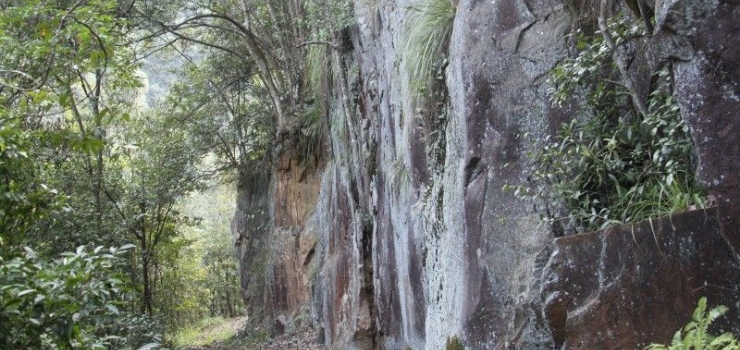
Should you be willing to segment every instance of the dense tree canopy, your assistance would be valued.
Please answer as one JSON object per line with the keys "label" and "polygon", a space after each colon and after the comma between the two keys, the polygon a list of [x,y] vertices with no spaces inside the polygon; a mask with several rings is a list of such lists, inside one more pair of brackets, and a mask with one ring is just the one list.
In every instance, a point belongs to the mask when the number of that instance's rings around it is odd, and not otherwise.
{"label": "dense tree canopy", "polygon": [[[155,23],[167,21],[175,12],[136,12],[149,4],[108,0],[79,0],[73,1],[31,0],[2,2],[0,20],[0,319],[4,327],[0,334],[0,347],[21,348],[49,346],[90,348],[118,344],[140,345],[157,340],[152,331],[158,329],[136,314],[178,316],[163,309],[174,301],[155,296],[173,287],[163,282],[163,273],[183,262],[177,259],[195,240],[181,239],[183,231],[199,221],[178,211],[180,199],[193,191],[202,190],[205,175],[200,169],[203,157],[215,151],[225,159],[237,157],[232,144],[204,144],[214,132],[233,143],[232,126],[237,125],[249,98],[237,91],[244,86],[242,75],[217,77],[219,83],[230,79],[233,85],[219,94],[232,111],[192,108],[217,117],[209,121],[204,114],[184,114],[193,104],[214,97],[206,94],[209,82],[189,86],[197,91],[184,92],[186,85],[177,85],[174,92],[193,97],[181,101],[169,97],[159,108],[149,109],[142,104],[141,59],[159,49],[154,43],[161,33]],[[213,252],[200,268],[215,268],[213,274],[233,281],[234,266],[224,262],[223,253]],[[211,309],[210,313],[237,313],[239,303],[234,295],[230,305]],[[204,125],[194,133],[181,126],[184,117],[193,119],[193,127]],[[263,126],[243,126],[238,133],[265,132]],[[208,306],[196,305],[204,313],[209,313]],[[165,320],[165,324],[182,325],[174,320]],[[101,246],[126,246],[120,250]]]}
{"label": "dense tree canopy", "polygon": [[[151,0],[13,0],[0,3],[0,186],[0,319],[5,327],[0,333],[0,346],[9,347],[57,346],[62,348],[137,345],[159,341],[149,315],[172,327],[181,327],[205,315],[236,315],[242,310],[227,222],[231,209],[192,194],[214,186],[221,189],[211,194],[233,205],[233,200],[218,179],[229,180],[239,173],[269,170],[275,145],[286,139],[305,140],[299,146],[311,151],[326,129],[331,91],[349,92],[344,79],[332,79],[346,73],[339,57],[351,11],[348,1],[282,0],[157,1]],[[174,62],[176,82],[162,89],[170,93],[153,101],[142,96],[148,86],[142,68],[148,60]],[[182,205],[185,198],[197,204]]]}

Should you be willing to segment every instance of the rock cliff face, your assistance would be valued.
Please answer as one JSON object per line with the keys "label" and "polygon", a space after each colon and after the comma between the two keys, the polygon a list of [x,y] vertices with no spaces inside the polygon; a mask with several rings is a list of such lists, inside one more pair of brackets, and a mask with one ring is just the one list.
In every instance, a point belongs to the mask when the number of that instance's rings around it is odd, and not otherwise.
{"label": "rock cliff face", "polygon": [[[241,178],[234,231],[242,266],[242,284],[252,320],[278,333],[307,321],[317,327],[326,346],[335,349],[443,349],[447,338],[456,336],[470,349],[519,348],[634,348],[653,341],[665,341],[684,323],[700,296],[709,294],[711,302],[738,308],[739,265],[740,159],[737,112],[740,108],[739,31],[740,1],[675,0],[658,2],[649,60],[672,63],[683,116],[690,126],[699,158],[698,176],[720,201],[718,208],[582,236],[554,238],[528,203],[501,189],[526,181],[527,151],[539,145],[529,144],[519,135],[547,136],[571,116],[567,109],[553,109],[548,94],[547,73],[568,54],[566,35],[577,26],[572,13],[578,2],[558,0],[458,0],[445,78],[450,108],[443,130],[431,130],[409,96],[413,95],[403,68],[404,19],[411,0],[355,0],[356,26],[347,29],[347,49],[341,52],[345,71],[333,110],[331,127],[324,152],[307,163],[285,151],[274,174]],[[725,325],[739,331],[737,322]]]}
{"label": "rock cliff face", "polygon": [[311,271],[316,267],[312,262],[316,247],[316,224],[311,214],[316,203],[320,181],[320,174],[316,172],[317,164],[303,164],[286,155],[281,157],[276,171],[272,174],[242,175],[238,183],[237,208],[232,226],[241,268],[241,279],[243,295],[247,304],[250,320],[268,327],[276,335],[293,328],[307,325],[310,306]]}

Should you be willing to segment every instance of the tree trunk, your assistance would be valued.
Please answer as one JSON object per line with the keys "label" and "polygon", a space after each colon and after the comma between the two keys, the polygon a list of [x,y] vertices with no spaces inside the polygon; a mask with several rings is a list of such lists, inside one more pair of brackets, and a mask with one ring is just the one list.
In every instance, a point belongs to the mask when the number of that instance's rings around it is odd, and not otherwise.
{"label": "tree trunk", "polygon": [[142,311],[149,315],[153,315],[152,302],[152,297],[150,275],[149,270],[151,261],[148,252],[143,252],[142,261],[142,268],[143,290]]}
{"label": "tree trunk", "polygon": [[146,201],[144,200],[143,195],[139,206],[141,218],[140,217],[139,238],[141,246],[142,262],[142,282],[143,286],[142,305],[142,311],[149,315],[153,315],[152,302],[151,279],[150,273],[151,253],[146,233]]}

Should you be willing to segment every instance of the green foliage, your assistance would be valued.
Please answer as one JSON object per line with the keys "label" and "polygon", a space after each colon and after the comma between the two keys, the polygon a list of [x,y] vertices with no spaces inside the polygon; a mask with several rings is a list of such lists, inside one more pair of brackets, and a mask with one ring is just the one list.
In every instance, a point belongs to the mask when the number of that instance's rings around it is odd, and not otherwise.
{"label": "green foliage", "polygon": [[[695,183],[692,163],[693,147],[687,126],[682,121],[677,101],[672,95],[672,83],[668,68],[664,68],[655,74],[657,83],[648,99],[648,115],[644,116],[634,111],[627,93],[621,85],[612,83],[617,73],[608,48],[598,36],[592,39],[580,35],[577,46],[583,50],[576,58],[565,60],[552,71],[553,100],[557,103],[564,103],[580,96],[585,100],[585,106],[574,120],[563,125],[555,138],[545,137],[544,145],[529,155],[534,161],[530,168],[529,185],[517,188],[517,195],[537,198],[545,202],[545,219],[552,223],[556,232],[583,232],[600,229],[616,223],[627,223],[667,214],[695,205],[702,207],[704,192]],[[619,19],[610,23],[618,43],[624,43],[638,35],[640,27]]]}
{"label": "green foliage", "polygon": [[440,80],[446,65],[448,47],[456,8],[451,0],[423,0],[410,7],[406,17],[406,27],[405,42],[403,53],[405,69],[412,87],[421,95],[429,94],[436,80]]}
{"label": "green foliage", "polygon": [[26,237],[26,233],[34,227],[36,221],[62,209],[61,199],[56,195],[56,191],[34,178],[41,170],[31,157],[35,155],[31,149],[32,143],[32,134],[22,129],[16,120],[3,113],[2,107],[0,107],[0,176],[0,241],[4,241],[7,247],[18,247]]}
{"label": "green foliage", "polygon": [[170,127],[187,130],[187,137],[194,150],[202,154],[212,153],[217,156],[218,161],[215,165],[220,172],[234,171],[255,164],[265,165],[263,161],[270,156],[268,150],[272,143],[276,125],[266,97],[267,93],[258,81],[252,77],[254,72],[229,55],[215,52],[197,63],[186,64],[178,82],[174,84],[166,99],[159,108]]}
{"label": "green foliage", "polygon": [[315,159],[316,152],[319,150],[327,130],[327,120],[328,112],[322,112],[319,105],[313,105],[305,110],[301,120],[301,124],[297,131],[297,138],[296,147],[299,152],[299,158],[307,166],[312,166]]}
{"label": "green foliage", "polygon": [[[25,254],[11,259],[0,258],[0,324],[0,344],[3,348],[14,349],[29,348],[92,349],[127,344],[132,333],[120,332],[122,313],[119,309],[125,294],[125,279],[115,272],[115,266],[121,262],[121,257],[134,246],[106,249],[100,247],[88,252],[83,245],[74,252],[63,253],[57,261],[45,261],[29,248],[25,248]],[[150,338],[147,342],[155,340]]]}
{"label": "green foliage", "polygon": [[460,340],[457,336],[453,336],[455,337],[448,337],[447,341],[446,342],[445,350],[464,350],[465,348]]}
{"label": "green foliage", "polygon": [[[326,45],[320,44],[309,45],[307,49],[306,64],[307,86],[312,99],[319,103],[326,100],[327,95],[330,93],[329,88],[331,73],[331,57],[330,52],[331,48]],[[328,111],[322,111],[325,113]]]}
{"label": "green foliage", "polygon": [[298,138],[297,148],[303,152],[301,158],[305,160],[312,159],[311,155],[318,149],[328,127],[328,123],[332,99],[337,97],[337,91],[342,91],[338,84],[343,84],[342,69],[344,62],[337,62],[342,59],[337,53],[345,49],[342,45],[348,45],[344,36],[346,27],[350,25],[353,21],[351,1],[344,0],[338,1],[314,0],[308,0],[304,2],[306,9],[305,17],[295,21],[305,25],[310,34],[305,49],[303,66],[305,73],[305,104],[297,118],[296,129],[299,133]]}
{"label": "green foliage", "polygon": [[[550,82],[552,87],[550,92],[554,103],[560,105],[568,102],[575,97],[583,95],[590,106],[597,107],[608,107],[603,104],[615,96],[614,89],[621,89],[618,83],[611,83],[603,81],[617,74],[617,68],[612,59],[612,52],[599,33],[585,33],[579,30],[573,36],[578,54],[574,57],[565,59],[552,70]],[[616,15],[608,21],[607,25],[614,38],[616,45],[622,46],[631,41],[646,35],[640,22],[631,22],[625,17],[621,15]]]}
{"label": "green foliage", "polygon": [[[31,346],[53,344],[63,348],[103,346],[119,349],[148,343],[161,331],[152,317],[135,314],[139,311],[163,314],[168,294],[174,287],[189,288],[193,285],[177,284],[165,289],[163,284],[176,280],[178,257],[190,243],[181,234],[196,221],[178,211],[176,204],[185,194],[201,189],[199,165],[203,155],[217,149],[227,154],[248,146],[224,141],[263,142],[263,134],[272,131],[270,123],[242,123],[248,114],[255,121],[264,107],[250,108],[265,94],[243,95],[246,84],[258,92],[264,89],[253,77],[252,65],[219,57],[205,74],[229,72],[222,87],[231,88],[226,95],[213,94],[213,81],[203,77],[190,87],[182,86],[176,91],[189,98],[198,88],[211,94],[174,102],[144,113],[136,113],[139,83],[131,33],[138,33],[130,16],[140,16],[136,11],[124,14],[127,4],[112,0],[63,1],[38,0],[2,2],[0,16],[0,260],[7,278],[17,278],[16,272],[28,277],[26,293],[2,282],[3,311],[11,311],[0,323],[10,331],[26,326],[28,333],[16,332],[4,348],[35,341]],[[235,97],[218,110],[193,108],[204,123],[222,133],[187,131],[173,115],[212,99],[224,101],[224,97]],[[49,263],[50,258],[78,246],[118,246],[131,241],[137,245],[124,260],[115,255],[115,267],[95,258],[106,252],[87,253],[82,250]],[[174,19],[181,4],[142,1],[135,4],[142,13],[160,16],[160,20]],[[131,288],[124,293],[91,277],[89,283],[75,278],[112,274],[114,270],[131,278]],[[37,253],[22,258],[17,254],[25,246],[32,246]],[[248,157],[263,157],[263,151],[241,152]],[[233,115],[238,122],[225,123],[222,115]],[[198,264],[202,256],[194,255],[189,257]],[[136,44],[151,45],[150,39]],[[84,267],[78,262],[91,260]],[[69,294],[81,298],[77,302]]]}
{"label": "green foliage", "polygon": [[176,334],[172,341],[176,348],[206,347],[215,350],[248,349],[259,349],[265,347],[266,344],[273,344],[269,332],[263,329],[250,330],[248,334],[241,332],[244,318],[236,319],[226,320],[207,327],[201,328],[197,325],[193,327],[189,327]]}
{"label": "green foliage", "polygon": [[302,23],[313,30],[318,36],[313,38],[321,40],[326,39],[328,35],[333,35],[333,33],[327,33],[333,30],[340,30],[352,24],[354,19],[352,12],[352,1],[344,0],[304,0],[304,5],[306,9],[305,18],[295,18],[296,23]]}
{"label": "green foliage", "polygon": [[[84,1],[76,5],[56,1],[40,0],[3,3],[0,18],[0,131],[2,139],[0,169],[3,174],[0,204],[0,231],[8,245],[19,247],[26,241],[44,237],[64,237],[73,244],[64,248],[73,249],[75,243],[88,243],[90,239],[78,239],[90,232],[79,227],[56,225],[60,221],[78,224],[75,220],[62,219],[71,216],[74,202],[70,202],[65,192],[79,192],[75,185],[83,184],[100,189],[101,177],[93,172],[95,165],[103,163],[93,159],[96,154],[102,154],[104,147],[104,126],[121,114],[121,100],[105,93],[116,89],[119,95],[139,85],[133,74],[136,68],[122,43],[126,41],[124,20],[116,17],[116,2],[107,0]],[[90,212],[102,213],[101,201],[96,201]],[[39,251],[45,251],[57,242],[50,242],[44,247],[34,244]],[[74,169],[73,181],[62,180]],[[84,222],[98,223],[88,216]],[[100,237],[100,224],[94,227]],[[64,231],[51,234],[52,228]],[[80,209],[74,215],[88,212]]]}
{"label": "green foliage", "polygon": [[117,336],[111,340],[111,349],[116,349],[131,350],[135,349],[142,350],[167,349],[161,345],[165,344],[164,337],[166,330],[162,323],[157,319],[145,314],[140,314],[135,312],[122,310],[120,315],[118,315],[114,324],[110,328],[112,333]]}
{"label": "green foliage", "polygon": [[[426,135],[426,147],[428,155],[429,172],[434,176],[442,173],[445,165],[447,140],[446,135],[446,126],[450,110],[448,92],[444,82],[444,72],[446,68],[449,43],[456,11],[456,5],[450,0],[422,0],[409,7],[406,15],[405,32],[405,41],[402,53],[403,57],[403,69],[407,75],[415,107],[415,112],[423,123],[423,130]],[[441,221],[441,213],[438,209],[437,218],[431,221],[435,222]],[[424,197],[430,198],[431,185]],[[437,207],[441,202],[442,198],[437,194]]]}
{"label": "green foliage", "polygon": [[309,95],[309,105],[304,109],[299,128],[301,134],[299,139],[304,144],[299,147],[307,152],[303,159],[310,159],[310,154],[314,151],[321,141],[327,122],[328,116],[330,111],[331,85],[332,70],[336,65],[333,61],[330,52],[331,48],[325,45],[318,44],[308,46],[306,55],[307,91]]}
{"label": "green foliage", "polygon": [[707,311],[707,297],[702,297],[699,301],[697,307],[692,316],[692,320],[684,327],[676,332],[672,340],[670,345],[652,344],[645,349],[652,350],[735,350],[740,349],[740,343],[736,337],[730,333],[724,333],[718,336],[713,335],[709,333],[709,328],[712,322],[713,322],[728,311],[727,307],[723,306],[718,306]]}
{"label": "green foliage", "polygon": [[235,200],[233,191],[224,184],[211,184],[215,186],[198,193],[193,193],[180,199],[176,207],[179,212],[189,217],[198,216],[197,221],[192,225],[179,225],[180,235],[159,248],[156,257],[158,263],[157,274],[154,289],[156,293],[153,304],[157,313],[168,328],[170,337],[186,337],[189,327],[191,333],[198,333],[191,328],[206,317],[233,317],[244,314],[243,301],[241,297],[237,261],[234,255],[230,224],[233,213]]}
{"label": "green foliage", "polygon": [[[208,85],[203,96],[210,96],[209,106],[224,109],[249,105],[251,111],[245,114],[243,110],[227,111],[243,121],[242,128],[270,129],[266,144],[282,141],[287,134],[300,139],[300,133],[312,133],[323,128],[314,128],[312,123],[303,121],[304,116],[312,117],[311,109],[325,112],[325,102],[330,95],[320,95],[309,90],[324,89],[330,71],[338,67],[335,59],[316,61],[322,53],[318,47],[329,48],[335,52],[343,45],[343,30],[352,20],[352,1],[305,0],[290,3],[264,0],[242,1],[239,6],[204,0],[170,2],[184,14],[199,18],[195,20],[158,16],[159,6],[154,0],[138,1],[136,6],[144,16],[143,20],[151,25],[152,37],[157,37],[163,46],[177,47],[177,43],[168,43],[171,37],[162,33],[173,33],[183,47],[195,44],[199,45],[197,65],[213,65],[222,62],[228,63],[214,68],[215,74],[205,75]],[[233,71],[240,71],[238,76],[232,75]],[[164,6],[168,13],[171,6]],[[239,97],[244,101],[234,101]]]}

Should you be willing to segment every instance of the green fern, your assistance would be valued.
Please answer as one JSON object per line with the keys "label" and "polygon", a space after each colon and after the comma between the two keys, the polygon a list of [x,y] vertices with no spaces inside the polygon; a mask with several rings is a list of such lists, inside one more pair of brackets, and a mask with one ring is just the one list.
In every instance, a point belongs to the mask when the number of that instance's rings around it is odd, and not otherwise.
{"label": "green fern", "polygon": [[675,333],[670,345],[652,344],[645,349],[648,350],[740,350],[740,345],[736,337],[730,333],[725,333],[718,336],[711,335],[708,331],[710,324],[729,310],[724,306],[718,306],[712,309],[707,312],[707,299],[704,297],[699,300],[698,305],[693,314],[692,319],[686,326]]}

